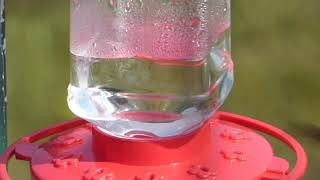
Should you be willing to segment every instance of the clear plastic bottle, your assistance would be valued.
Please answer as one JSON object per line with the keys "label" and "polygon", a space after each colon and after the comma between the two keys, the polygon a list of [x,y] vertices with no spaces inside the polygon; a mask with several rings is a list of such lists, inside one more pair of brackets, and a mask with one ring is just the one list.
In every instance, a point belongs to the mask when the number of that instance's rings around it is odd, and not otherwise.
{"label": "clear plastic bottle", "polygon": [[71,82],[68,89],[68,105],[72,112],[78,116],[96,125],[103,131],[114,136],[125,138],[161,138],[185,134],[198,128],[221,106],[231,89],[233,82],[233,65],[230,54],[230,0],[71,0],[71,38],[70,42],[71,62]]}

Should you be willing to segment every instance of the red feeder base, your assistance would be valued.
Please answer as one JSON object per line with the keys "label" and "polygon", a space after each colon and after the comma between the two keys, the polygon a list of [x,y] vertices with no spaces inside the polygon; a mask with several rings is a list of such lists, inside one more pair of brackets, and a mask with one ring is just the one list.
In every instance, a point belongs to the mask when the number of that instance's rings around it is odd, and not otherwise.
{"label": "red feeder base", "polygon": [[[291,137],[282,131],[264,123],[249,118],[231,114],[219,112],[200,130],[187,135],[161,140],[143,140],[136,141],[116,138],[109,136],[82,120],[75,120],[40,131],[23,138],[11,146],[0,159],[0,180],[10,180],[6,168],[7,161],[14,155],[18,159],[25,160],[30,162],[33,180],[54,180],[58,179],[77,180],[247,180],[254,179],[269,180],[288,179],[293,180],[301,178],[305,171],[307,164],[307,159],[303,148]],[[260,135],[251,129],[259,130],[275,137],[287,144],[290,148],[294,149],[297,155],[297,163],[290,173],[288,161],[274,155],[271,145]],[[52,135],[56,135],[43,144],[31,144],[34,142]]]}

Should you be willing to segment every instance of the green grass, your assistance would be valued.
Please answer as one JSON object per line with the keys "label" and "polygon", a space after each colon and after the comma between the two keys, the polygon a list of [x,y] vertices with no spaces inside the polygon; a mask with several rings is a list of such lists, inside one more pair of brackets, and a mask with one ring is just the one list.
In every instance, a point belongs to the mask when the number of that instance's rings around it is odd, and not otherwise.
{"label": "green grass", "polygon": [[[235,64],[235,75],[236,81],[231,95],[224,106],[223,110],[254,117],[282,128],[299,140],[306,149],[310,160],[308,172],[305,177],[306,180],[315,180],[320,179],[320,173],[318,167],[320,160],[320,113],[319,109],[320,91],[320,30],[319,15],[320,0],[303,1],[299,0],[281,0],[255,1],[243,0],[241,1],[233,1],[233,20],[232,25],[233,57]],[[8,119],[9,143],[13,143],[18,138],[54,123],[61,122],[74,116],[69,112],[66,102],[67,93],[66,89],[69,82],[69,74],[68,27],[69,21],[68,16],[69,2],[65,0],[46,1],[34,0],[30,1],[11,0],[7,2],[7,27],[8,91]],[[27,179],[22,173],[14,173],[26,169],[26,165],[13,167],[14,179]],[[285,154],[290,153],[282,146],[275,146],[276,151]],[[290,155],[290,161],[295,159]]]}

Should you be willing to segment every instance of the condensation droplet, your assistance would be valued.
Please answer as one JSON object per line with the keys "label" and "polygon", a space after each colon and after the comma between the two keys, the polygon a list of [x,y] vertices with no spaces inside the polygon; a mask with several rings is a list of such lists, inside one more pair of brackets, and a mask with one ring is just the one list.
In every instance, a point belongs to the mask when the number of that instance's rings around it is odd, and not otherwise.
{"label": "condensation droplet", "polygon": [[80,0],[74,0],[72,1],[75,5],[79,5],[80,4]]}
{"label": "condensation droplet", "polygon": [[143,0],[136,0],[136,1],[141,9],[142,6],[143,8]]}
{"label": "condensation droplet", "polygon": [[131,3],[130,5],[131,1],[130,0],[126,2],[125,5],[125,12],[129,12],[131,9]]}
{"label": "condensation droplet", "polygon": [[165,39],[169,38],[169,34],[165,32],[161,34],[161,38],[164,39]]}
{"label": "condensation droplet", "polygon": [[170,0],[162,0],[162,3],[164,4],[168,4],[172,1]]}
{"label": "condensation droplet", "polygon": [[112,48],[112,51],[117,52],[118,50],[114,45]]}
{"label": "condensation droplet", "polygon": [[195,28],[199,26],[201,22],[199,18],[197,17],[196,17],[192,19],[191,21],[191,25],[194,29]]}
{"label": "condensation droplet", "polygon": [[80,0],[74,0],[70,2],[72,2],[71,6],[72,4],[72,9],[77,10],[79,8],[81,3],[80,4]]}
{"label": "condensation droplet", "polygon": [[171,24],[166,24],[165,27],[166,30],[170,31],[174,31],[174,26]]}
{"label": "condensation droplet", "polygon": [[111,7],[114,11],[117,7],[117,0],[110,0],[109,3],[110,9]]}

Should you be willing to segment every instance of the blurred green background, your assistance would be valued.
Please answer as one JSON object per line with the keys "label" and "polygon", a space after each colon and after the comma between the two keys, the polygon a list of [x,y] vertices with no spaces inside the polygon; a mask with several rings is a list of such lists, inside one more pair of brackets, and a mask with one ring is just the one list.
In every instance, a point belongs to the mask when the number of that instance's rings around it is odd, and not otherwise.
{"label": "blurred green background", "polygon": [[[320,0],[303,1],[299,0],[266,0],[262,1],[238,0],[232,3],[233,24],[232,28],[233,54],[236,81],[231,95],[224,106],[223,110],[250,116],[272,124],[285,130],[299,140],[305,148],[309,156],[309,167],[304,180],[316,180],[320,179],[319,165],[320,161],[320,54]],[[67,93],[66,89],[69,81],[69,52],[68,48],[69,34],[69,2],[65,0],[46,1],[40,0],[23,1],[19,0],[7,0],[7,62],[8,84],[8,129],[9,143],[13,143],[18,138],[54,123],[62,122],[74,116],[68,110],[66,102]],[[30,179],[21,170],[28,171],[27,164],[11,166],[14,180]],[[294,159],[291,152],[285,149],[284,146],[276,145],[276,151],[285,157],[289,157],[293,163]]]}

